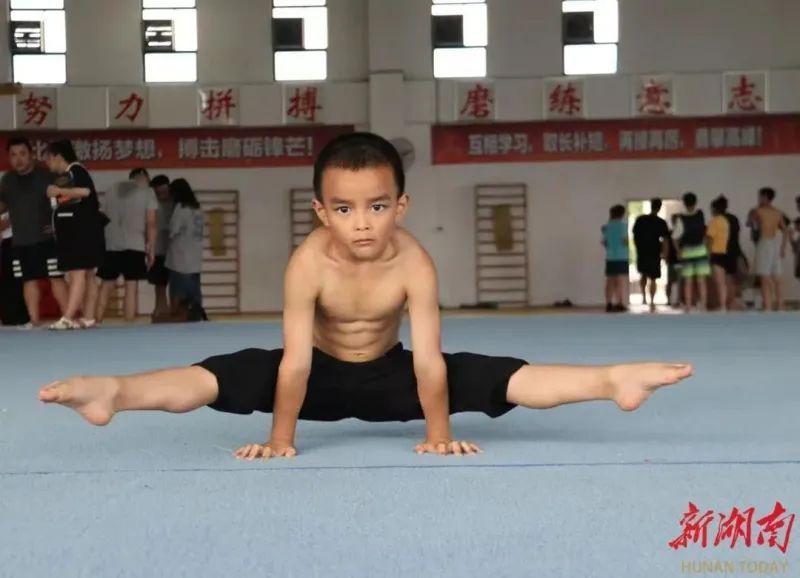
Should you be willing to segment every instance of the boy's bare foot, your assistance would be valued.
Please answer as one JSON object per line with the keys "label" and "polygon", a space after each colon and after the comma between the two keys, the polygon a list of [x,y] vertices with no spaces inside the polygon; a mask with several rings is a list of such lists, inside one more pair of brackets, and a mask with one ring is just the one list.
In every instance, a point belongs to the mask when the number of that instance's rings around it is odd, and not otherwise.
{"label": "boy's bare foot", "polygon": [[642,363],[640,364],[628,364],[612,366],[609,371],[612,398],[622,410],[631,411],[636,409],[657,389],[663,386],[674,384],[692,375],[693,369],[691,365],[684,364]]}
{"label": "boy's bare foot", "polygon": [[119,381],[113,377],[76,377],[61,381],[53,382],[43,387],[39,393],[39,399],[46,403],[57,403],[72,408],[91,424],[98,425],[105,425],[110,422],[115,412],[113,402],[119,388]]}

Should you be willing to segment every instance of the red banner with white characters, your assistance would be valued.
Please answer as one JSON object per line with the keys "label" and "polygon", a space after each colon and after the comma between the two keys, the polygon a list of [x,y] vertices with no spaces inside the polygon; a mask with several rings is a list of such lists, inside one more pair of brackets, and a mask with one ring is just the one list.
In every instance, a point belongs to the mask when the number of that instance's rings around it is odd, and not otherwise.
{"label": "red banner with white characters", "polygon": [[[40,159],[48,142],[58,139],[70,139],[79,159],[87,168],[98,170],[128,169],[142,165],[149,169],[166,168],[233,168],[310,166],[321,149],[334,137],[353,130],[353,126],[301,126],[297,127],[255,128],[115,130],[33,132],[26,134],[32,142],[36,156]],[[4,151],[9,137],[25,134],[20,132],[0,133],[0,146]]]}
{"label": "red banner with white characters", "polygon": [[800,154],[800,115],[751,115],[747,116],[699,118],[654,118],[594,121],[562,121],[527,123],[504,123],[461,125],[437,125],[432,128],[433,164],[617,160],[693,158],[735,156]]}

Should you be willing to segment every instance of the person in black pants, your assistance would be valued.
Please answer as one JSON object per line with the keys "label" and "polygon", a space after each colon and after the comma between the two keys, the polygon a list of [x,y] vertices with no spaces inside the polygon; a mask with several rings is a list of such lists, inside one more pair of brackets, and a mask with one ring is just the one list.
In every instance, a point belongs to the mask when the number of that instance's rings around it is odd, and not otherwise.
{"label": "person in black pants", "polygon": [[22,281],[14,276],[13,257],[13,235],[8,212],[0,215],[0,235],[2,235],[2,243],[0,247],[0,321],[3,325],[12,326],[23,326],[30,322],[30,318],[28,314],[24,299]]}
{"label": "person in black pants", "polygon": [[[104,228],[107,222],[100,210],[98,197],[93,180],[86,169],[80,164],[69,140],[51,142],[44,153],[49,170],[58,175],[57,183],[48,187],[48,196],[56,201],[53,217],[59,268],[68,275],[69,297],[67,307],[60,319],[49,328],[55,330],[92,328],[96,323],[94,316],[96,308],[97,292],[87,292],[88,284],[95,284],[95,271],[102,264],[105,252]],[[83,311],[84,318],[78,319],[78,311]]]}

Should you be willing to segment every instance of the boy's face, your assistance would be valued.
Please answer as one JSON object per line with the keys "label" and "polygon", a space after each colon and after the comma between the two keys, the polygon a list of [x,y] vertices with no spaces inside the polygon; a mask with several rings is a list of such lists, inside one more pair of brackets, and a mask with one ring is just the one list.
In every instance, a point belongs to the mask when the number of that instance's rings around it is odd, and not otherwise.
{"label": "boy's face", "polygon": [[335,242],[347,251],[354,259],[367,261],[379,258],[385,250],[396,228],[406,211],[408,199],[404,193],[399,199],[392,169],[388,165],[357,170],[330,168],[324,171],[321,184],[322,202],[313,200],[314,210],[323,224],[328,227]]}
{"label": "boy's face", "polygon": [[758,201],[759,205],[763,206],[769,204],[769,200],[767,196],[759,193],[758,197]]}

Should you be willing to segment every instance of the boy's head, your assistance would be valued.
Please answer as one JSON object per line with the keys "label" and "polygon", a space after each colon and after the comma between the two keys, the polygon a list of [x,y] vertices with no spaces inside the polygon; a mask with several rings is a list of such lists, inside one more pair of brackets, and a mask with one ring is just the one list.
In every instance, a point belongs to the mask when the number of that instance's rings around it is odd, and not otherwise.
{"label": "boy's head", "polygon": [[129,180],[135,182],[139,186],[144,187],[148,187],[150,183],[150,180],[148,172],[145,168],[139,167],[134,169],[129,172]]}
{"label": "boy's head", "polygon": [[322,224],[329,229],[334,240],[356,259],[367,260],[376,258],[383,254],[396,227],[405,213],[409,200],[405,192],[405,176],[401,156],[390,142],[375,134],[356,132],[339,136],[326,145],[319,154],[315,163],[313,182],[315,197],[313,207]]}
{"label": "boy's head", "polygon": [[694,210],[697,204],[697,198],[695,194],[691,192],[688,192],[683,195],[682,200],[684,205],[687,210]]}
{"label": "boy's head", "polygon": [[712,201],[711,206],[712,213],[715,215],[722,215],[726,212],[727,206],[727,200],[723,197],[718,197]]}
{"label": "boy's head", "polygon": [[157,197],[160,201],[165,202],[170,199],[170,180],[166,175],[161,174],[154,176],[150,183],[150,185],[153,189]]}
{"label": "boy's head", "polygon": [[625,207],[620,204],[611,207],[610,212],[610,219],[615,220],[622,219],[625,215]]}
{"label": "boy's head", "polygon": [[764,187],[759,190],[758,195],[758,200],[760,205],[762,206],[770,204],[775,198],[775,192],[773,188],[768,187]]}
{"label": "boy's head", "polygon": [[662,202],[660,198],[654,198],[650,200],[651,208],[651,214],[656,215],[657,215],[660,210],[662,206]]}

